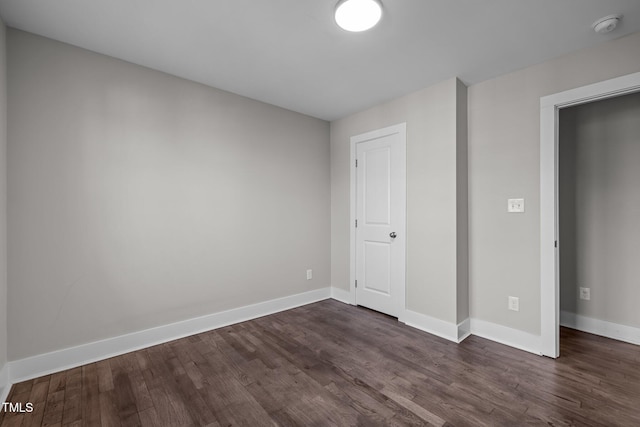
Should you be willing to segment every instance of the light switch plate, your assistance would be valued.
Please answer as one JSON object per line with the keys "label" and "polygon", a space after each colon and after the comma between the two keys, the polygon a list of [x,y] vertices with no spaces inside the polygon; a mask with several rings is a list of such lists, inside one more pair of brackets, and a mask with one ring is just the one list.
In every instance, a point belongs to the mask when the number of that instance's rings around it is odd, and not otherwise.
{"label": "light switch plate", "polygon": [[508,199],[508,212],[511,213],[524,213],[525,211],[525,203],[524,199]]}

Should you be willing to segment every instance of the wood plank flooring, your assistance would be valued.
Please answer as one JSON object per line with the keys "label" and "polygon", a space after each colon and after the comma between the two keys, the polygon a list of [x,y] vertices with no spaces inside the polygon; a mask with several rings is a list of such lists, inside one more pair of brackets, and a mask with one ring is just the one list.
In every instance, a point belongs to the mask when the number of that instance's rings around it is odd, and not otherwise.
{"label": "wood plank flooring", "polygon": [[14,385],[9,401],[34,404],[33,413],[0,415],[0,426],[244,426],[408,425],[473,426],[570,425],[580,426],[640,426],[640,347],[566,329],[561,330],[561,358],[554,360],[533,355],[473,336],[458,345],[403,325],[379,313],[329,300],[205,333]]}

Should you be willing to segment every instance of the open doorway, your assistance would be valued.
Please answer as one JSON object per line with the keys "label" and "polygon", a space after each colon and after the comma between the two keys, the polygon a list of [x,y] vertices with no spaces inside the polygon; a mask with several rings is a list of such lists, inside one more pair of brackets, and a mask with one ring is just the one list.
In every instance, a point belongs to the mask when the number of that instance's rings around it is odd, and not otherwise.
{"label": "open doorway", "polygon": [[543,355],[555,358],[559,356],[560,300],[560,264],[559,249],[562,245],[560,239],[558,215],[559,209],[558,144],[560,110],[574,106],[640,92],[640,72],[543,97],[540,102],[541,129],[540,135],[540,281],[541,303],[541,330],[540,351]]}
{"label": "open doorway", "polygon": [[640,295],[640,93],[637,92],[559,110],[558,169],[558,201],[560,326],[640,345],[640,312],[637,307]]}

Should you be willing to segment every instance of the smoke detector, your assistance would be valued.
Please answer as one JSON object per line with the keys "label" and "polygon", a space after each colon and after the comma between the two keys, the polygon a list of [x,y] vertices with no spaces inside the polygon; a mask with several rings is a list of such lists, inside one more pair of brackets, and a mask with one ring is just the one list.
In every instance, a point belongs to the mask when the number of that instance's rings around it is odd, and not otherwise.
{"label": "smoke detector", "polygon": [[622,15],[610,15],[599,19],[592,24],[594,31],[600,34],[605,34],[610,32],[614,30],[618,25],[622,19]]}

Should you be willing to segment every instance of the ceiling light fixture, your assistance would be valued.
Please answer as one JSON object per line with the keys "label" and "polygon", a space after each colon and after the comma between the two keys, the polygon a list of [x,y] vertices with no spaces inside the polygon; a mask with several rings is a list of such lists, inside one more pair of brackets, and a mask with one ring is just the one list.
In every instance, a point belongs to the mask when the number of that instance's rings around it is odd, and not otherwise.
{"label": "ceiling light fixture", "polygon": [[614,30],[618,25],[622,17],[621,15],[609,15],[598,20],[593,23],[592,27],[594,31],[600,34],[605,34],[610,32]]}
{"label": "ceiling light fixture", "polygon": [[382,3],[378,0],[340,0],[337,4],[335,10],[335,20],[338,25],[345,30],[353,32],[358,32],[365,31],[373,27],[380,21],[382,14]]}

